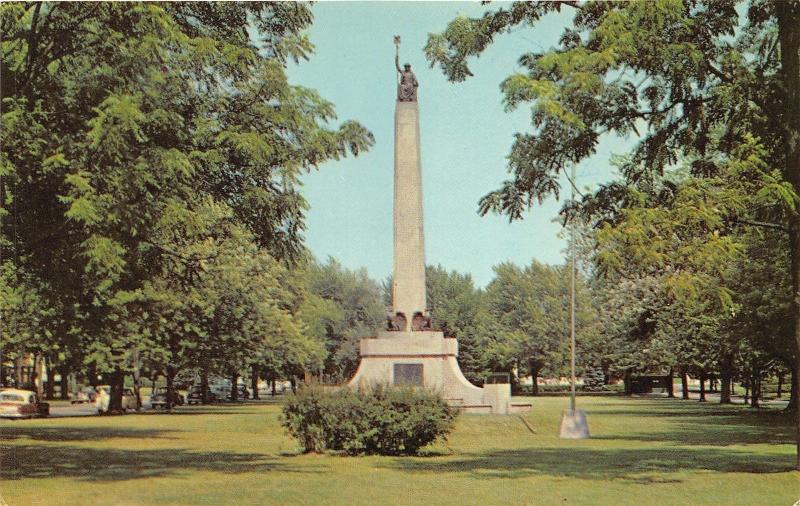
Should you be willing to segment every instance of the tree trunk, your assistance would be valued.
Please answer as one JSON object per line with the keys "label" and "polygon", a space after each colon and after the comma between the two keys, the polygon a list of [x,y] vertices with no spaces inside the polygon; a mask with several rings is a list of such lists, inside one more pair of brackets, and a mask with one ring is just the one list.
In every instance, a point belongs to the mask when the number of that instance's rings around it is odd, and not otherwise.
{"label": "tree trunk", "polygon": [[790,398],[786,410],[790,412],[796,413],[800,413],[800,409],[797,408],[800,407],[800,398],[798,394],[800,387],[798,379],[797,369],[792,367],[791,373]]}
{"label": "tree trunk", "polygon": [[47,383],[45,391],[45,398],[48,400],[55,400],[55,368],[52,360],[48,360],[44,356],[44,366],[47,372]]}
{"label": "tree trunk", "polygon": [[259,369],[257,365],[252,365],[251,379],[252,395],[252,399],[257,400],[259,399],[258,387],[259,375]]}
{"label": "tree trunk", "polygon": [[60,380],[60,400],[69,400],[69,368],[65,363],[59,368]]}
{"label": "tree trunk", "polygon": [[166,386],[167,390],[166,407],[167,410],[171,410],[173,408],[174,390],[173,380],[176,372],[174,367],[171,365],[167,365],[166,370]]}
{"label": "tree trunk", "polygon": [[754,373],[751,382],[751,407],[755,408],[759,408],[760,406],[760,377],[759,373]]}
{"label": "tree trunk", "polygon": [[744,395],[744,404],[747,405],[749,404],[750,390],[750,384],[749,382],[745,382],[744,386],[745,390]]}
{"label": "tree trunk", "polygon": [[110,397],[108,411],[109,414],[116,413],[120,413],[123,411],[122,404],[122,396],[124,385],[124,372],[118,367],[116,367],[110,376]]}
{"label": "tree trunk", "polygon": [[19,389],[23,387],[22,382],[22,364],[23,358],[21,355],[16,358],[15,363],[15,387]]}
{"label": "tree trunk", "polygon": [[685,370],[681,372],[682,399],[687,400],[690,398],[689,393],[688,378],[688,374]]}
{"label": "tree trunk", "polygon": [[201,401],[203,405],[209,404],[209,390],[208,377],[208,373],[205,367],[201,369],[200,376],[201,383],[202,401]]}
{"label": "tree trunk", "polygon": [[623,379],[624,385],[624,391],[625,395],[630,395],[632,394],[632,390],[631,379],[632,373],[630,368],[629,368],[625,370]]}
{"label": "tree trunk", "polygon": [[530,362],[530,367],[532,382],[532,392],[531,392],[534,397],[539,395],[538,383],[539,369],[538,365],[533,361]]}
{"label": "tree trunk", "polygon": [[32,382],[37,394],[38,398],[41,399],[44,397],[44,389],[43,366],[43,357],[37,354],[34,358],[34,374],[32,377]]}
{"label": "tree trunk", "polygon": [[141,396],[141,376],[139,360],[139,350],[135,348],[133,357],[134,367],[133,371],[134,387],[134,392],[136,399],[137,410],[141,409],[142,405]]}
{"label": "tree trunk", "polygon": [[88,377],[89,385],[96,388],[98,384],[97,379],[97,371],[95,363],[90,363],[87,367],[87,373]]}
{"label": "tree trunk", "polygon": [[720,392],[720,404],[731,404],[731,374],[728,372],[723,370],[720,374],[721,379]]}
{"label": "tree trunk", "polygon": [[[774,2],[778,24],[778,36],[781,48],[781,63],[785,94],[784,113],[781,117],[785,133],[784,144],[786,153],[785,162],[785,177],[792,184],[796,193],[800,193],[800,0]],[[790,216],[791,271],[793,294],[794,334],[795,340],[795,371],[800,367],[800,215],[795,212]],[[800,416],[795,416],[796,456],[796,469],[800,472]],[[793,385],[796,389],[800,378],[800,374],[795,374]]]}
{"label": "tree trunk", "polygon": [[230,395],[232,403],[238,401],[238,384],[237,384],[239,376],[238,373],[232,373],[231,378],[231,388]]}
{"label": "tree trunk", "polygon": [[700,389],[699,402],[706,402],[706,395],[705,384],[706,376],[705,371],[701,371],[699,376],[700,384]]}
{"label": "tree trunk", "polygon": [[673,398],[675,397],[674,392],[674,371],[673,367],[670,367],[669,370],[668,378],[667,387],[668,398]]}
{"label": "tree trunk", "polygon": [[777,378],[778,382],[777,383],[777,388],[776,397],[778,398],[782,398],[782,389],[783,385],[784,375],[783,373],[779,373]]}
{"label": "tree trunk", "polygon": [[272,379],[271,384],[271,394],[273,398],[276,396],[276,380],[274,379]]}

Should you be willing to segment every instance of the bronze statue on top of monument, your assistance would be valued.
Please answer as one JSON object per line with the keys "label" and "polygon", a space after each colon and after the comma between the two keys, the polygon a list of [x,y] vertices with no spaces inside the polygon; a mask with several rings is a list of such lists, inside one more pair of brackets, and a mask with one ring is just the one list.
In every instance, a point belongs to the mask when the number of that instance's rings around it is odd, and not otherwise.
{"label": "bronze statue on top of monument", "polygon": [[395,61],[397,70],[400,75],[400,80],[398,84],[398,92],[397,97],[398,101],[409,102],[407,101],[416,102],[417,100],[417,94],[418,82],[413,72],[409,63],[404,64],[404,69],[401,69],[399,65],[399,54],[400,36],[394,36],[394,42],[396,46],[396,57]]}

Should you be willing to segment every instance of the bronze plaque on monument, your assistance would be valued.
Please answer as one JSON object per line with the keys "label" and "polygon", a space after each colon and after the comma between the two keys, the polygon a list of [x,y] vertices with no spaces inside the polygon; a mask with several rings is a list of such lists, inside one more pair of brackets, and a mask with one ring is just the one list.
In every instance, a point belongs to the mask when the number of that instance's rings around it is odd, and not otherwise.
{"label": "bronze plaque on monument", "polygon": [[423,364],[394,364],[394,385],[423,386]]}

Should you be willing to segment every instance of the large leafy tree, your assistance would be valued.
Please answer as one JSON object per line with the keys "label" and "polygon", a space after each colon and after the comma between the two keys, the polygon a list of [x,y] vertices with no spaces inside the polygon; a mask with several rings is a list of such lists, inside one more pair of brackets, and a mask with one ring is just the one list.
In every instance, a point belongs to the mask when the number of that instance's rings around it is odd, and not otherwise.
{"label": "large leafy tree", "polygon": [[[546,51],[526,53],[519,60],[525,71],[510,75],[501,86],[508,109],[531,104],[534,132],[517,135],[509,159],[510,180],[481,200],[481,211],[499,211],[519,219],[530,204],[559,192],[558,178],[561,171],[593,154],[603,134],[640,135],[623,172],[629,181],[659,174],[682,158],[693,157],[693,172],[698,175],[717,173],[718,167],[707,155],[712,135],[721,128],[719,149],[727,153],[753,134],[765,145],[767,164],[779,168],[796,193],[800,193],[800,1],[752,1],[747,4],[730,1],[663,0],[648,2],[564,2],[514,3],[510,8],[490,11],[480,18],[456,18],[442,34],[433,34],[425,50],[432,64],[440,66],[450,80],[460,81],[471,74],[466,60],[479,54],[500,34],[519,26],[533,26],[548,13],[568,8],[575,12],[573,24],[564,31],[558,47]],[[791,213],[787,223],[771,224],[788,230],[790,238],[792,289],[800,295],[800,213]],[[625,206],[625,190],[610,184],[591,197],[594,202],[609,208]],[[796,359],[800,361],[800,296],[795,295],[793,312]],[[800,434],[797,465],[800,470]]]}
{"label": "large leafy tree", "polygon": [[300,175],[326,160],[360,152],[372,144],[372,135],[354,121],[330,128],[335,116],[333,106],[308,88],[289,84],[284,71],[288,60],[307,58],[313,48],[302,32],[312,20],[308,5],[281,3],[108,3],[84,4],[15,2],[1,6],[3,143],[0,161],[4,212],[2,233],[12,247],[13,267],[46,282],[51,294],[43,299],[63,301],[65,330],[80,335],[86,360],[118,376],[126,362],[125,353],[143,337],[141,291],[173,259],[193,266],[204,259],[171,248],[160,232],[166,215],[182,226],[190,226],[206,197],[227,206],[259,246],[284,262],[301,252],[303,217],[308,206],[297,190]]}
{"label": "large leafy tree", "polygon": [[[647,329],[648,338],[657,338],[661,351],[656,354],[664,359],[673,355],[672,363],[704,373],[709,370],[721,370],[724,387],[729,387],[737,345],[732,335],[723,336],[722,324],[741,307],[740,296],[730,280],[753,280],[734,272],[746,259],[746,235],[740,224],[756,209],[770,207],[777,218],[792,211],[795,199],[788,184],[782,181],[778,170],[770,170],[763,159],[765,150],[751,138],[727,155],[720,155],[713,159],[719,170],[717,175],[692,176],[682,171],[672,171],[664,176],[628,185],[625,207],[610,213],[599,211],[601,224],[595,235],[597,249],[595,255],[599,275],[610,279],[655,280],[657,296],[627,301],[631,308],[636,308],[648,325],[629,325],[636,335]],[[631,311],[617,304],[610,304],[623,314]],[[652,344],[639,343],[642,349],[654,350]],[[784,206],[776,205],[783,199]]]}
{"label": "large leafy tree", "polygon": [[482,384],[489,372],[487,368],[487,326],[490,318],[486,310],[483,292],[475,288],[471,275],[447,270],[441,266],[426,266],[426,299],[434,328],[443,332],[444,336],[458,339],[459,350],[458,361],[464,375],[475,384]]}
{"label": "large leafy tree", "polygon": [[[295,317],[296,307],[295,298],[283,283],[289,276],[286,268],[264,251],[257,248],[250,233],[238,223],[230,207],[209,200],[198,208],[196,218],[189,221],[193,227],[180,226],[170,220],[170,226],[162,228],[160,239],[172,249],[198,261],[188,264],[180,259],[174,259],[167,263],[157,277],[145,284],[140,296],[148,313],[135,320],[145,322],[142,336],[149,339],[148,353],[161,350],[168,389],[172,389],[174,376],[182,368],[197,370],[204,385],[212,374],[232,378],[232,388],[236,385],[238,377],[247,366],[260,366],[267,363],[275,370],[283,370],[296,365],[313,369],[315,365],[308,355],[314,351],[302,329],[301,320]],[[322,348],[318,342],[316,351],[321,354]]]}
{"label": "large leafy tree", "polygon": [[331,380],[340,381],[347,380],[355,371],[359,362],[358,346],[361,339],[375,335],[376,331],[385,325],[386,310],[381,300],[381,290],[378,284],[368,276],[366,270],[351,271],[345,268],[333,258],[329,258],[324,264],[312,263],[308,268],[308,291],[310,295],[301,307],[302,317],[306,323],[310,335],[325,343],[327,354],[324,366],[324,372]]}
{"label": "large leafy tree", "polygon": [[[505,370],[515,367],[532,375],[534,394],[538,393],[536,381],[541,373],[561,377],[566,371],[570,327],[569,298],[570,281],[568,268],[548,266],[535,261],[523,268],[506,262],[495,267],[495,277],[485,290],[485,302],[489,316],[495,323],[495,332],[489,338],[489,352],[495,364]],[[593,320],[593,311],[582,279],[577,279],[576,291],[578,311],[576,315],[578,340],[582,341]]]}

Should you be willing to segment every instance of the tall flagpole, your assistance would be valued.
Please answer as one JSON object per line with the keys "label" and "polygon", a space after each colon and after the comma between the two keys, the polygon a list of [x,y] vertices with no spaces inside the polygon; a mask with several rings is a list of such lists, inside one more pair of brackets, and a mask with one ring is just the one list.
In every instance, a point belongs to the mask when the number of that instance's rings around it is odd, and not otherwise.
{"label": "tall flagpole", "polygon": [[[570,410],[574,413],[576,409],[576,387],[575,358],[576,339],[575,334],[576,280],[575,229],[574,215],[570,220],[570,243],[571,265],[570,317],[571,353],[571,393]],[[572,189],[571,198],[574,207],[575,199],[575,166],[573,165],[571,169]]]}
{"label": "tall flagpole", "polygon": [[575,208],[575,167],[574,164],[571,168],[571,201],[573,205],[573,215],[570,219],[570,243],[569,247],[570,251],[570,364],[571,368],[570,385],[570,407],[562,415],[559,437],[563,439],[583,439],[589,437],[588,425],[585,411],[576,409],[576,369],[575,365],[576,347],[576,253]]}

